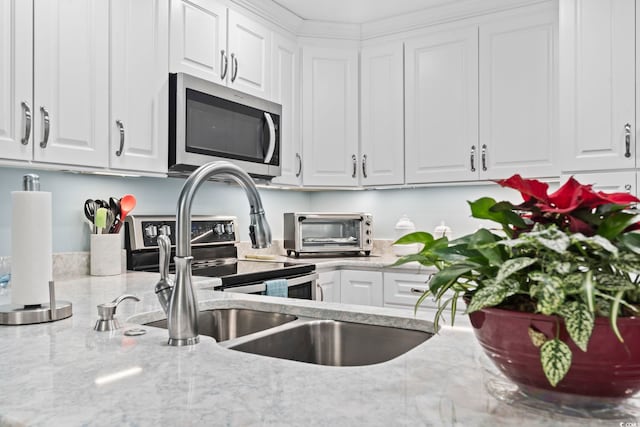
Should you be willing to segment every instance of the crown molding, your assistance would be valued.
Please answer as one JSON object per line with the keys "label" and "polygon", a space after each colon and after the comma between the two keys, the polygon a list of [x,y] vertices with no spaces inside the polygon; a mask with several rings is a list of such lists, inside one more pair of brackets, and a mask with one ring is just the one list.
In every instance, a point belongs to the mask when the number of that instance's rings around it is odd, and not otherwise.
{"label": "crown molding", "polygon": [[540,3],[548,3],[555,0],[462,0],[452,3],[434,6],[415,12],[361,24],[361,40],[391,35],[416,30],[430,26],[474,17]]}
{"label": "crown molding", "polygon": [[271,0],[231,0],[231,2],[263,18],[285,30],[295,35],[298,35],[300,28],[303,24],[304,20],[287,9],[280,6]]}
{"label": "crown molding", "polygon": [[303,37],[310,37],[330,39],[342,39],[361,41],[361,24],[351,24],[303,20],[302,24],[298,31],[298,36]]}

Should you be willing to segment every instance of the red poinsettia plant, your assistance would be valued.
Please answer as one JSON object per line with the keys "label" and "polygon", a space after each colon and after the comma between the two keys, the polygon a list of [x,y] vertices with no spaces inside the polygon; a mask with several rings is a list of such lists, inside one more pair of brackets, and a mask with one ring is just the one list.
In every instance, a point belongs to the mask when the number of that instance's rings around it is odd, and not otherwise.
{"label": "red poinsettia plant", "polygon": [[634,196],[626,192],[607,193],[600,191],[594,191],[592,185],[581,184],[571,176],[556,192],[548,194],[548,184],[534,179],[524,179],[519,175],[515,175],[510,178],[496,181],[499,185],[517,190],[521,193],[524,202],[516,206],[508,202],[497,203],[490,198],[482,199],[477,204],[474,216],[499,221],[511,237],[532,229],[534,224],[556,224],[561,230],[592,236],[597,234],[610,238],[624,231],[631,231],[640,228],[635,219],[636,215],[625,210],[632,204],[640,201]]}
{"label": "red poinsettia plant", "polygon": [[[426,266],[435,266],[439,271],[430,279],[428,289],[417,302],[416,308],[430,295],[440,305],[434,320],[437,325],[446,307],[451,308],[451,322],[454,322],[458,298],[464,296],[467,302],[467,314],[489,307],[550,315],[563,320],[571,339],[582,351],[586,351],[596,316],[608,316],[613,332],[623,341],[617,326],[618,316],[633,316],[640,312],[640,234],[632,231],[639,229],[638,216],[632,206],[640,200],[627,193],[607,193],[598,191],[571,178],[558,189],[549,195],[547,183],[515,175],[507,179],[496,181],[499,185],[518,190],[524,199],[520,205],[485,197],[469,203],[473,217],[495,221],[502,226],[503,233],[496,233],[494,229],[482,228],[471,234],[450,241],[445,237],[422,232],[411,233],[399,239],[396,244],[422,243],[420,252],[400,258],[395,265],[416,261]],[[571,364],[571,350],[559,337],[546,337],[531,331],[532,340],[540,349],[540,356],[544,371],[550,383],[555,386],[565,375]]]}

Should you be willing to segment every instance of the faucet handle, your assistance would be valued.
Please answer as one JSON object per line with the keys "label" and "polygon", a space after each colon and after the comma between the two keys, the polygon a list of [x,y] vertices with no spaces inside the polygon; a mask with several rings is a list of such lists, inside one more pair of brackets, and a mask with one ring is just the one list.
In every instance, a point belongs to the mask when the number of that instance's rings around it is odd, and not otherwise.
{"label": "faucet handle", "polygon": [[111,302],[100,304],[97,307],[99,318],[94,326],[94,330],[99,331],[111,331],[119,328],[120,326],[115,316],[116,310],[118,305],[125,300],[132,299],[138,302],[141,301],[135,295],[125,294],[118,297]]}

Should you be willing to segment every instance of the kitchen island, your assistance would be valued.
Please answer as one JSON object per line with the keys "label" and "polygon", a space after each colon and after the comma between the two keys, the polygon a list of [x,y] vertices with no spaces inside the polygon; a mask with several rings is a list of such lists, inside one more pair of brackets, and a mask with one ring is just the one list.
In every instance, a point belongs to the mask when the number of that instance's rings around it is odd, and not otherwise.
{"label": "kitchen island", "polygon": [[[447,328],[403,355],[382,364],[353,367],[322,366],[249,354],[222,347],[209,337],[201,336],[200,343],[190,347],[168,347],[166,330],[145,326],[146,335],[126,336],[124,332],[145,322],[163,317],[153,289],[158,274],[146,273],[128,273],[110,277],[86,277],[58,281],[56,289],[58,299],[73,302],[73,317],[51,323],[22,326],[0,326],[0,376],[3,382],[0,392],[0,425],[154,425],[279,425],[303,426],[382,425],[458,425],[462,426],[497,425],[557,426],[616,425],[640,421],[640,415],[627,405],[616,420],[596,420],[561,415],[522,404],[509,405],[489,394],[486,384],[497,379],[469,328]],[[211,289],[217,279],[198,279],[196,284],[200,308],[242,307],[290,313],[302,316],[382,324],[432,332],[432,323],[393,309],[216,292]],[[135,294],[141,302],[125,301],[116,310],[123,328],[111,332],[97,332],[92,329],[97,317],[96,305],[112,300],[122,294]],[[0,304],[9,303],[6,294],[0,297]]]}

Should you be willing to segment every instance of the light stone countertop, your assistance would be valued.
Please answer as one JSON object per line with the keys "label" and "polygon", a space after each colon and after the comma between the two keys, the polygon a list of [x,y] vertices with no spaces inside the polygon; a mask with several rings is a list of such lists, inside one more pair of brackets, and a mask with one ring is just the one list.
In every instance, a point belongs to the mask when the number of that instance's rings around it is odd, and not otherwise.
{"label": "light stone countertop", "polygon": [[[73,317],[48,324],[20,326],[0,326],[0,425],[122,426],[257,425],[298,426],[379,426],[404,425],[491,426],[504,425],[551,426],[620,425],[618,420],[599,421],[554,414],[519,402],[509,405],[495,398],[486,388],[497,379],[468,328],[445,328],[437,335],[405,354],[382,364],[357,367],[328,367],[246,354],[219,346],[212,338],[201,336],[200,344],[189,347],[168,347],[166,330],[149,327],[145,336],[125,337],[122,332],[137,325],[126,319],[151,320],[162,316],[153,289],[158,275],[150,273],[129,273],[111,277],[85,277],[57,282],[57,297],[73,302]],[[237,306],[293,313],[306,316],[401,326],[430,331],[432,323],[392,309],[326,303],[217,292],[207,289],[213,282],[208,279],[197,279],[200,308]],[[114,332],[95,332],[96,306],[125,293],[137,294],[141,302],[125,301],[118,309],[117,315],[124,327]],[[623,422],[640,422],[639,412],[622,412]],[[8,303],[9,295],[0,295],[0,304]]]}

